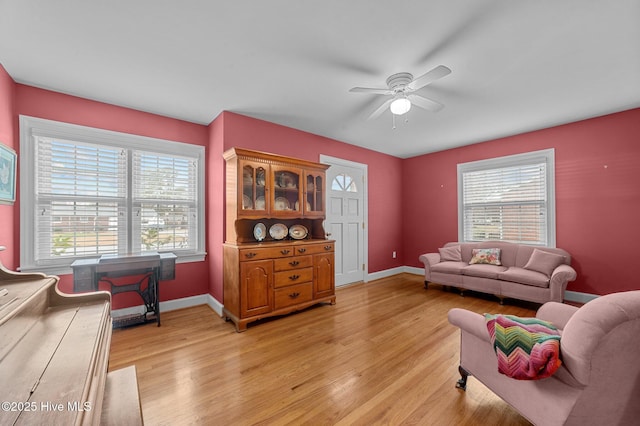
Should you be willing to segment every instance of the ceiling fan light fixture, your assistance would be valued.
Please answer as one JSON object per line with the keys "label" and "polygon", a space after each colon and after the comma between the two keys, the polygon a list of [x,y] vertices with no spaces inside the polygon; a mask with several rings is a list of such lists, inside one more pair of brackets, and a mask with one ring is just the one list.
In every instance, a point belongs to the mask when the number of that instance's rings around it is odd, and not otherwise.
{"label": "ceiling fan light fixture", "polygon": [[390,105],[390,111],[395,115],[402,115],[408,112],[411,108],[411,101],[404,96],[400,96],[393,100],[393,101]]}

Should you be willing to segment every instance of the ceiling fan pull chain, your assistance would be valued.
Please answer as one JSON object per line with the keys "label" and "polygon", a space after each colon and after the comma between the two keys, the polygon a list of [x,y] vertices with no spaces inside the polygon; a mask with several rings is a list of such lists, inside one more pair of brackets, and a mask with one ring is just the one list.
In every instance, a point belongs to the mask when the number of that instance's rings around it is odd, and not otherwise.
{"label": "ceiling fan pull chain", "polygon": [[392,116],[392,129],[394,130],[396,129],[395,118],[395,114],[391,114]]}

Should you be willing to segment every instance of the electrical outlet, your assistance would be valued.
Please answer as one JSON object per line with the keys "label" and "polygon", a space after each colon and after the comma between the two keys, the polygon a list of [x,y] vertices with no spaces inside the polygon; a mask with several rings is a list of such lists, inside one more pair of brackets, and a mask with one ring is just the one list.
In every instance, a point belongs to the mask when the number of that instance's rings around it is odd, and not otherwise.
{"label": "electrical outlet", "polygon": [[392,254],[392,258],[394,258],[394,260],[397,256],[397,255],[396,251],[393,251]]}

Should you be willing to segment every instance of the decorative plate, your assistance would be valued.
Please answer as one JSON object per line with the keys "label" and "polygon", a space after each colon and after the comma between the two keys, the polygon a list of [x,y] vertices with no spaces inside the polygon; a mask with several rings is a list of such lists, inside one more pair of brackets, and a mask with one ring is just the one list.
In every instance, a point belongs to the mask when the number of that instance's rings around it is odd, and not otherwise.
{"label": "decorative plate", "polygon": [[255,208],[257,210],[265,210],[265,200],[264,196],[259,196],[258,198],[257,196]]}
{"label": "decorative plate", "polygon": [[[296,201],[295,206],[295,211],[299,211],[299,203],[300,202]],[[307,211],[311,211],[311,206],[309,202],[308,203],[307,201],[306,206]]]}
{"label": "decorative plate", "polygon": [[248,195],[243,195],[243,199],[242,208],[245,209],[252,209],[253,207],[250,197],[246,196]]}
{"label": "decorative plate", "polygon": [[258,241],[262,241],[265,239],[266,235],[266,226],[262,223],[257,223],[254,227],[253,234],[256,240]]}
{"label": "decorative plate", "polygon": [[283,172],[277,176],[277,185],[282,188],[297,188],[297,182],[296,177],[292,174],[287,172]]}
{"label": "decorative plate", "polygon": [[289,201],[286,198],[282,197],[277,197],[274,204],[275,210],[281,210],[279,211],[286,210],[290,210],[291,208]]}
{"label": "decorative plate", "polygon": [[294,225],[289,228],[289,236],[294,239],[298,240],[303,239],[308,235],[308,231],[306,227],[302,225]]}
{"label": "decorative plate", "polygon": [[288,229],[285,225],[281,223],[277,223],[277,224],[272,225],[269,230],[269,233],[271,237],[277,240],[281,240],[285,238],[286,237],[288,233]]}

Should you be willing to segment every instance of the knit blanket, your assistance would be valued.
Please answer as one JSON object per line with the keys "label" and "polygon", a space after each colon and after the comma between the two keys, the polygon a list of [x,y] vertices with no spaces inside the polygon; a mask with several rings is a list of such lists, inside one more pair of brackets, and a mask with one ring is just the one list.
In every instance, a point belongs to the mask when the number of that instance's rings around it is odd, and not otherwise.
{"label": "knit blanket", "polygon": [[551,376],[562,365],[559,358],[560,350],[560,334],[556,327],[550,323],[536,318],[524,318],[511,315],[494,314],[485,314],[486,325],[490,335],[492,344],[497,356],[499,372],[512,378],[522,380],[536,380]]}

